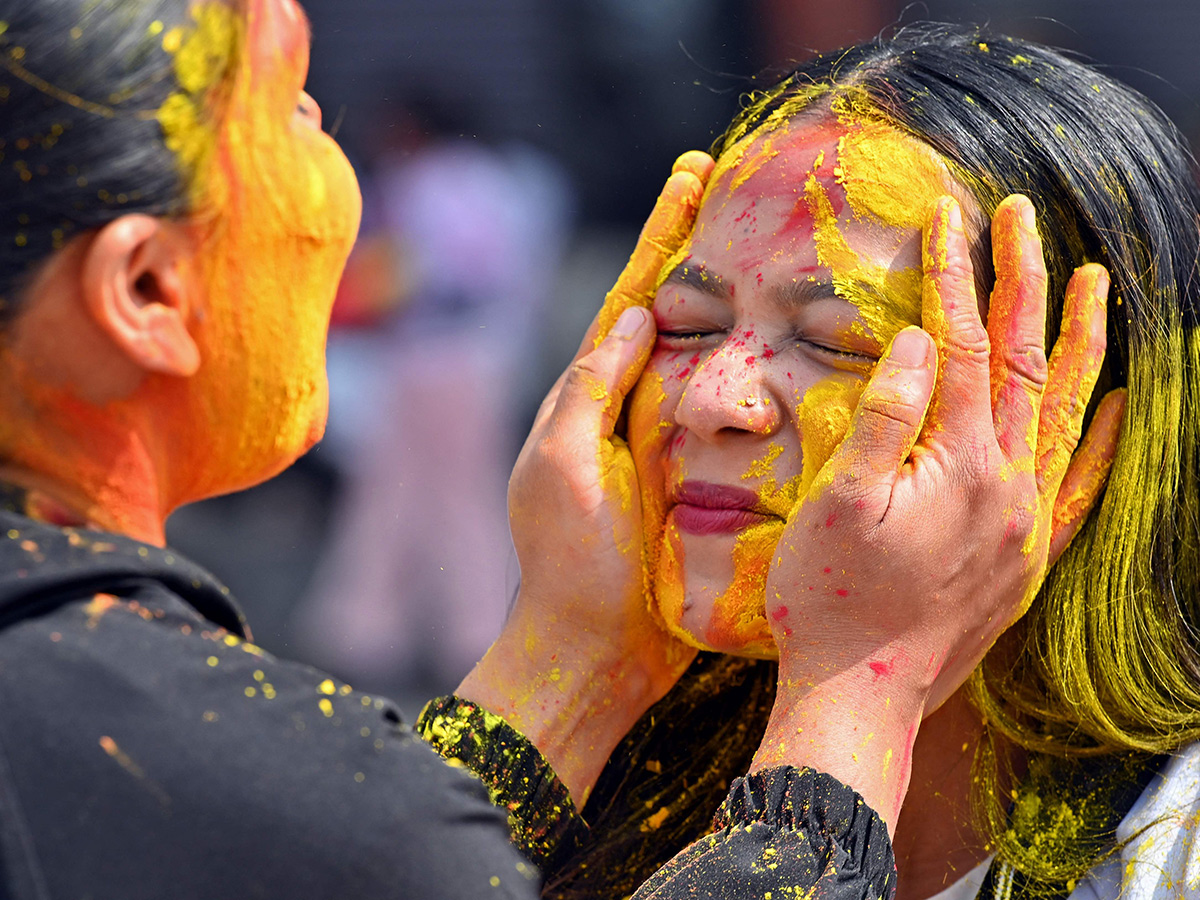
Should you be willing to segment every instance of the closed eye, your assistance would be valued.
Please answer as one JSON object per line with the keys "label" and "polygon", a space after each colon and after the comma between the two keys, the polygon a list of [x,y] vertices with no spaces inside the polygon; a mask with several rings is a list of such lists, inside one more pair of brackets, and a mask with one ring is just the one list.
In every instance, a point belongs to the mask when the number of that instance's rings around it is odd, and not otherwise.
{"label": "closed eye", "polygon": [[864,349],[851,349],[842,344],[802,334],[796,334],[795,341],[819,357],[833,362],[861,367],[874,365],[880,357],[879,353],[868,351]]}
{"label": "closed eye", "polygon": [[726,332],[714,329],[707,330],[693,329],[658,330],[658,343],[662,346],[669,349],[686,349],[703,342],[707,339],[715,336],[723,338]]}

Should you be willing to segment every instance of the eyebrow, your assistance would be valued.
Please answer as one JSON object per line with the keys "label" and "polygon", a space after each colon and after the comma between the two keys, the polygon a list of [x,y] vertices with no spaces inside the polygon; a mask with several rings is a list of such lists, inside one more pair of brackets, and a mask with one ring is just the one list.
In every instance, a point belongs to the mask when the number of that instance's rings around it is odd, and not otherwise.
{"label": "eyebrow", "polygon": [[[866,298],[885,308],[893,305],[893,300],[877,285],[857,279],[837,279],[833,281],[809,278],[797,278],[771,287],[769,297],[782,312],[789,312],[816,302],[833,299],[853,302],[855,297]],[[732,292],[722,277],[702,263],[684,262],[671,271],[662,282],[684,286],[726,302],[730,301]]]}
{"label": "eyebrow", "polygon": [[729,301],[731,294],[728,286],[719,274],[712,272],[702,263],[693,263],[685,261],[672,270],[663,281],[664,285],[669,283],[689,287],[699,292],[721,300]]}

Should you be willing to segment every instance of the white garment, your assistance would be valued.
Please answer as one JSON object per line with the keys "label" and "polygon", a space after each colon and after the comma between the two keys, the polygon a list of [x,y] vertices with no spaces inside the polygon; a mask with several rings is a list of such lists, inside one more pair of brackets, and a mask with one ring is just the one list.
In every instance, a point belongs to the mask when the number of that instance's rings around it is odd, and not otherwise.
{"label": "white garment", "polygon": [[[1117,828],[1118,842],[1127,842],[1122,852],[1093,869],[1071,894],[1068,900],[1200,900],[1200,742],[1185,747],[1171,759],[1143,792]],[[990,857],[947,888],[927,900],[974,900],[991,862]]]}

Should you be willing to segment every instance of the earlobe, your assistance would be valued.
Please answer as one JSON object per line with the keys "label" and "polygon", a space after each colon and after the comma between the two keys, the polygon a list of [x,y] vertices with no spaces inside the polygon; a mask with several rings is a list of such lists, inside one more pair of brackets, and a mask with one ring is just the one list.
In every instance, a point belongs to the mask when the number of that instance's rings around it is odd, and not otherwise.
{"label": "earlobe", "polygon": [[146,371],[187,378],[197,371],[201,362],[198,347],[188,329],[191,301],[187,279],[180,274],[186,250],[170,231],[169,224],[155,217],[129,214],[103,227],[93,238],[86,252],[82,273],[82,294],[88,311],[98,325],[134,363]]}

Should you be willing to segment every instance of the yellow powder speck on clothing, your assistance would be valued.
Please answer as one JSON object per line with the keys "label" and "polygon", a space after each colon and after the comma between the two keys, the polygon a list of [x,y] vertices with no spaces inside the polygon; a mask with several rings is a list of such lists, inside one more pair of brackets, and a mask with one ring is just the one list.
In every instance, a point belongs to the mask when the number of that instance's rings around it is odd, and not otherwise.
{"label": "yellow powder speck on clothing", "polygon": [[253,677],[256,681],[260,682],[264,681],[265,677],[265,673],[261,670],[254,670]]}
{"label": "yellow powder speck on clothing", "polygon": [[640,826],[640,830],[645,832],[658,830],[669,816],[669,809],[666,807],[662,807],[653,814]]}
{"label": "yellow powder speck on clothing", "polygon": [[219,663],[218,657],[214,656],[209,656],[206,661],[208,666],[212,667],[216,667]]}
{"label": "yellow powder speck on clothing", "polygon": [[500,884],[500,877],[492,875],[489,880],[489,884],[493,887],[498,887]]}
{"label": "yellow powder speck on clothing", "polygon": [[322,698],[318,704],[321,711],[327,718],[331,718],[334,714],[332,703],[326,698]]}
{"label": "yellow powder speck on clothing", "polygon": [[237,646],[242,640],[235,635],[231,634],[226,634],[223,639],[224,645],[231,647]]}
{"label": "yellow powder speck on clothing", "polygon": [[358,783],[362,783],[365,779],[365,774],[361,772],[356,772],[354,776],[354,780]]}
{"label": "yellow powder speck on clothing", "polygon": [[154,20],[148,27],[147,32],[149,36],[156,37],[164,31],[164,26],[163,22],[159,20]]}
{"label": "yellow powder speck on clothing", "polygon": [[253,686],[249,686],[244,689],[244,693],[246,697],[251,698],[255,697],[258,693],[256,688]]}
{"label": "yellow powder speck on clothing", "polygon": [[331,696],[336,693],[336,687],[334,683],[331,679],[326,679],[318,685],[317,689],[320,693]]}

